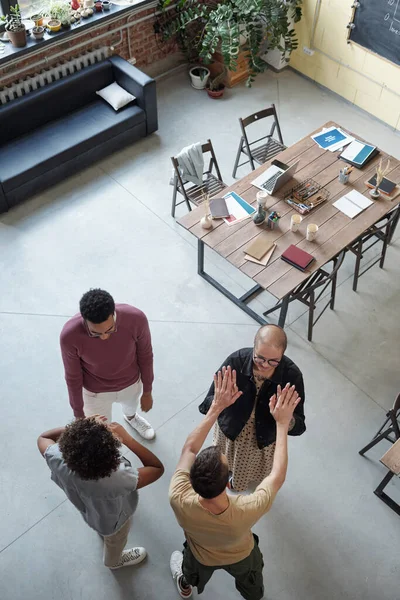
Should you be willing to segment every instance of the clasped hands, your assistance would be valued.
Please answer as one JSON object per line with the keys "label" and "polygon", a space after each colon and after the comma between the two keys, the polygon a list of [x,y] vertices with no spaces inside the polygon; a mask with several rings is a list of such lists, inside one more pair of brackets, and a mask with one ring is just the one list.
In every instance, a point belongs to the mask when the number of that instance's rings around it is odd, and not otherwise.
{"label": "clasped hands", "polygon": [[[214,375],[214,398],[212,406],[220,412],[234,404],[242,394],[238,389],[236,381],[236,371],[229,366],[222,368],[222,372],[220,371]],[[283,389],[278,384],[277,393],[272,396],[269,403],[270,412],[278,424],[288,426],[293,416],[294,411],[301,399],[295,389],[295,385],[291,386],[289,382]]]}

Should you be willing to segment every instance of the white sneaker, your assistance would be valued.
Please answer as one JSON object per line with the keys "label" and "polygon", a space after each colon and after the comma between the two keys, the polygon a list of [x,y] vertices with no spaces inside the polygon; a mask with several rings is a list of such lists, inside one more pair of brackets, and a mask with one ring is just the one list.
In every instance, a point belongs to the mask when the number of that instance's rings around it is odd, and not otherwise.
{"label": "white sneaker", "polygon": [[183,556],[182,552],[178,551],[174,551],[171,556],[170,561],[170,567],[173,579],[175,581],[179,595],[183,598],[188,598],[192,596],[192,586],[188,585],[185,587],[182,586],[181,582],[183,578],[182,565],[183,560]]}
{"label": "white sneaker", "polygon": [[147,420],[141,416],[136,413],[132,418],[128,418],[125,414],[124,418],[145,440],[150,440],[154,439],[155,435],[155,431]]}
{"label": "white sneaker", "polygon": [[118,564],[112,567],[108,567],[111,569],[118,569],[124,567],[135,565],[139,564],[146,558],[147,554],[146,550],[142,547],[136,547],[131,549],[123,551],[122,555]]}

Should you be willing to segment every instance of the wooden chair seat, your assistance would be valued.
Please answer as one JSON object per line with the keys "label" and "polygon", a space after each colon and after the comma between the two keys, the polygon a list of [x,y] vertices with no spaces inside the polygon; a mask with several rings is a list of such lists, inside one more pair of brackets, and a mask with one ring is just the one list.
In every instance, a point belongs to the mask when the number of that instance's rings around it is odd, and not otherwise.
{"label": "wooden chair seat", "polygon": [[[251,153],[253,160],[260,164],[263,164],[281,152],[286,149],[286,146],[278,141],[272,138],[270,138],[266,143],[254,148],[251,148]],[[248,156],[248,151],[246,147],[241,151]]]}
{"label": "wooden chair seat", "polygon": [[202,185],[194,185],[190,188],[186,188],[186,194],[191,202],[197,206],[198,206],[203,202],[204,198],[204,194],[208,194],[210,197],[215,195],[228,186],[211,173],[207,173],[204,181]]}

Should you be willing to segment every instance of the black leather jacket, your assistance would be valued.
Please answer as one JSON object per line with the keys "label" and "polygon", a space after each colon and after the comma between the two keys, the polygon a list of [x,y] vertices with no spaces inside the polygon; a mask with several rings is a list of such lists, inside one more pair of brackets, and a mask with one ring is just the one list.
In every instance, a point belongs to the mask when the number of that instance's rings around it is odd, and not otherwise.
{"label": "black leather jacket", "polygon": [[[276,368],[271,380],[266,380],[261,387],[255,412],[257,444],[260,449],[273,443],[276,439],[276,423],[269,409],[269,401],[271,396],[276,393],[278,384],[283,387],[288,383],[294,385],[301,399],[294,412],[295,423],[289,434],[294,436],[303,434],[306,429],[304,411],[304,404],[305,396],[303,378],[299,369],[287,356],[283,356],[280,365]],[[218,418],[218,424],[223,433],[232,441],[239,435],[249,418],[253,409],[256,396],[256,387],[253,376],[253,348],[243,348],[230,355],[219,368],[230,365],[237,373],[237,383],[239,390],[243,392],[237,401],[231,406],[223,411]],[[206,414],[212,402],[214,394],[214,384],[212,384],[204,401],[200,404],[199,409],[202,414]]]}

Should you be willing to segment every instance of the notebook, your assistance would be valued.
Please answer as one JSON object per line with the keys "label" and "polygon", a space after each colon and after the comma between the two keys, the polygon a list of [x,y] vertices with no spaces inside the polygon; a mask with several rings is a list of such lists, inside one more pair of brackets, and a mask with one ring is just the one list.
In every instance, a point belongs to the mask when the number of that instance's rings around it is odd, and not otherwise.
{"label": "notebook", "polygon": [[244,250],[245,253],[258,260],[259,260],[270,250],[273,245],[273,242],[271,242],[269,234],[266,231],[265,233],[258,235]]}
{"label": "notebook", "polygon": [[362,212],[371,205],[374,203],[364,196],[358,191],[353,189],[334,203],[333,204],[336,208],[348,216],[348,217],[353,218]]}
{"label": "notebook", "polygon": [[315,259],[312,255],[292,244],[287,249],[281,256],[282,260],[290,264],[296,268],[304,272],[307,268]]}
{"label": "notebook", "polygon": [[379,152],[376,146],[370,145],[357,140],[354,140],[338,157],[359,168],[361,168]]}
{"label": "notebook", "polygon": [[[383,178],[383,179],[378,189],[383,193],[387,195],[390,195],[396,187],[396,183],[393,182],[386,178]],[[366,185],[370,188],[375,188],[376,184],[376,175],[374,175],[371,179],[366,182]]]}
{"label": "notebook", "polygon": [[210,202],[210,210],[212,217],[216,218],[220,218],[229,217],[229,210],[228,210],[226,202],[224,198],[220,197],[221,198],[213,198]]}
{"label": "notebook", "polygon": [[259,260],[258,260],[251,256],[247,254],[245,254],[245,259],[249,261],[259,265],[266,266],[268,263],[276,247],[276,246],[275,242],[272,246],[263,257]]}

